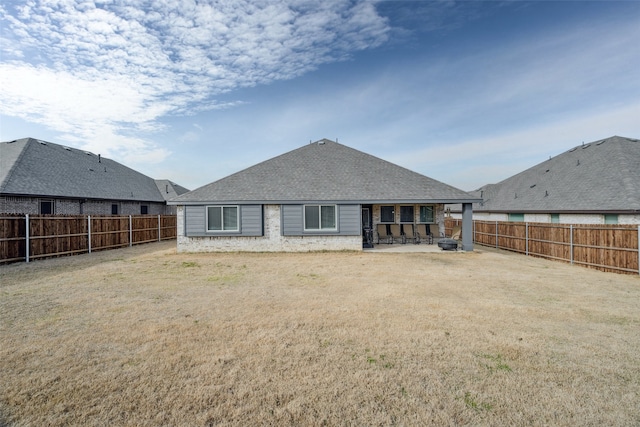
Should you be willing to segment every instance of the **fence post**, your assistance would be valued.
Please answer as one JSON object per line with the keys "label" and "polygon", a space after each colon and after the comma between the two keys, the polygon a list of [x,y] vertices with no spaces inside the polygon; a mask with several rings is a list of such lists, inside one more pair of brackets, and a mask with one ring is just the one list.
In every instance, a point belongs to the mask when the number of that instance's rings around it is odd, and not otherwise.
{"label": "fence post", "polygon": [[133,246],[132,245],[132,217],[133,216],[129,215],[129,247]]}
{"label": "fence post", "polygon": [[495,221],[495,243],[497,249],[498,247],[498,221]]}
{"label": "fence post", "polygon": [[529,228],[528,223],[529,222],[525,223],[525,250],[527,257],[529,254]]}
{"label": "fence post", "polygon": [[573,265],[574,258],[573,251],[573,224],[571,224],[570,227],[570,264]]}
{"label": "fence post", "polygon": [[29,221],[29,214],[25,214],[26,227],[25,230],[25,262],[28,263],[29,261],[30,255],[29,250],[30,252],[30,241],[29,236],[30,238]]}
{"label": "fence post", "polygon": [[637,242],[638,256],[638,273],[640,276],[640,225],[638,225],[638,238]]}
{"label": "fence post", "polygon": [[159,213],[158,218],[158,240],[160,243],[161,239],[161,216]]}
{"label": "fence post", "polygon": [[91,219],[90,215],[87,216],[88,226],[88,253],[91,253]]}

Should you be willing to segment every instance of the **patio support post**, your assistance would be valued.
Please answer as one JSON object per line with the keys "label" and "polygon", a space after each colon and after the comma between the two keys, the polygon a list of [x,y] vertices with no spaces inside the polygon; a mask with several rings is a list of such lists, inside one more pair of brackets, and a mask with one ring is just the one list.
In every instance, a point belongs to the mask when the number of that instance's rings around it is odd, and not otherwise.
{"label": "patio support post", "polygon": [[472,207],[472,203],[462,203],[462,251],[473,251],[473,226]]}

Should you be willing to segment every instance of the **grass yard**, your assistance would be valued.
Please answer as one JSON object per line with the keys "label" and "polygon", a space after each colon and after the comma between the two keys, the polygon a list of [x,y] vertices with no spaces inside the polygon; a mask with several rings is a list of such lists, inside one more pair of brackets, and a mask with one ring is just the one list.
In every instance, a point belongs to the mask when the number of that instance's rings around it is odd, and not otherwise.
{"label": "grass yard", "polygon": [[176,254],[174,241],[104,252],[0,267],[0,425],[51,426],[74,425],[239,425],[306,425],[635,426],[640,425],[640,278],[603,272],[479,247],[472,253]]}

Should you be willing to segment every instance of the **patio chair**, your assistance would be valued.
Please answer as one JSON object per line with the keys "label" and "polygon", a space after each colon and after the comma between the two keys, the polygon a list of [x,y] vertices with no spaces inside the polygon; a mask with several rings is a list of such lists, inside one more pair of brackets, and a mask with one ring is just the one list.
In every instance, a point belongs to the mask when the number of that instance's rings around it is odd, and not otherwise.
{"label": "patio chair", "polygon": [[389,227],[390,230],[390,234],[392,238],[392,243],[398,241],[402,243],[405,243],[404,236],[402,236],[399,224],[390,224]]}
{"label": "patio chair", "polygon": [[433,244],[433,235],[430,228],[430,224],[418,224],[417,227],[418,230],[416,234],[417,236],[418,242],[420,242],[424,239],[426,244]]}
{"label": "patio chair", "polygon": [[460,240],[461,238],[461,227],[459,226],[457,226],[453,228],[451,238],[455,240]]}
{"label": "patio chair", "polygon": [[381,240],[388,244],[393,243],[393,237],[390,232],[389,229],[389,225],[387,224],[377,224],[376,233],[376,242],[379,244]]}
{"label": "patio chair", "polygon": [[412,224],[403,224],[402,227],[404,239],[404,243],[408,240],[413,241],[414,244],[419,242],[414,231],[414,225]]}

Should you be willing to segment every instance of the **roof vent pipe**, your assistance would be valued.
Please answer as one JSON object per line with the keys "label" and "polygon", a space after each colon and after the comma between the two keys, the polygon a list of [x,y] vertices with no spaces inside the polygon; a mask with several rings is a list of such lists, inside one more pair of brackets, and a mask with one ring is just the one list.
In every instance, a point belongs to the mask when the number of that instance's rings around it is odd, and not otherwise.
{"label": "roof vent pipe", "polygon": [[98,154],[98,162],[101,163],[101,154]]}

